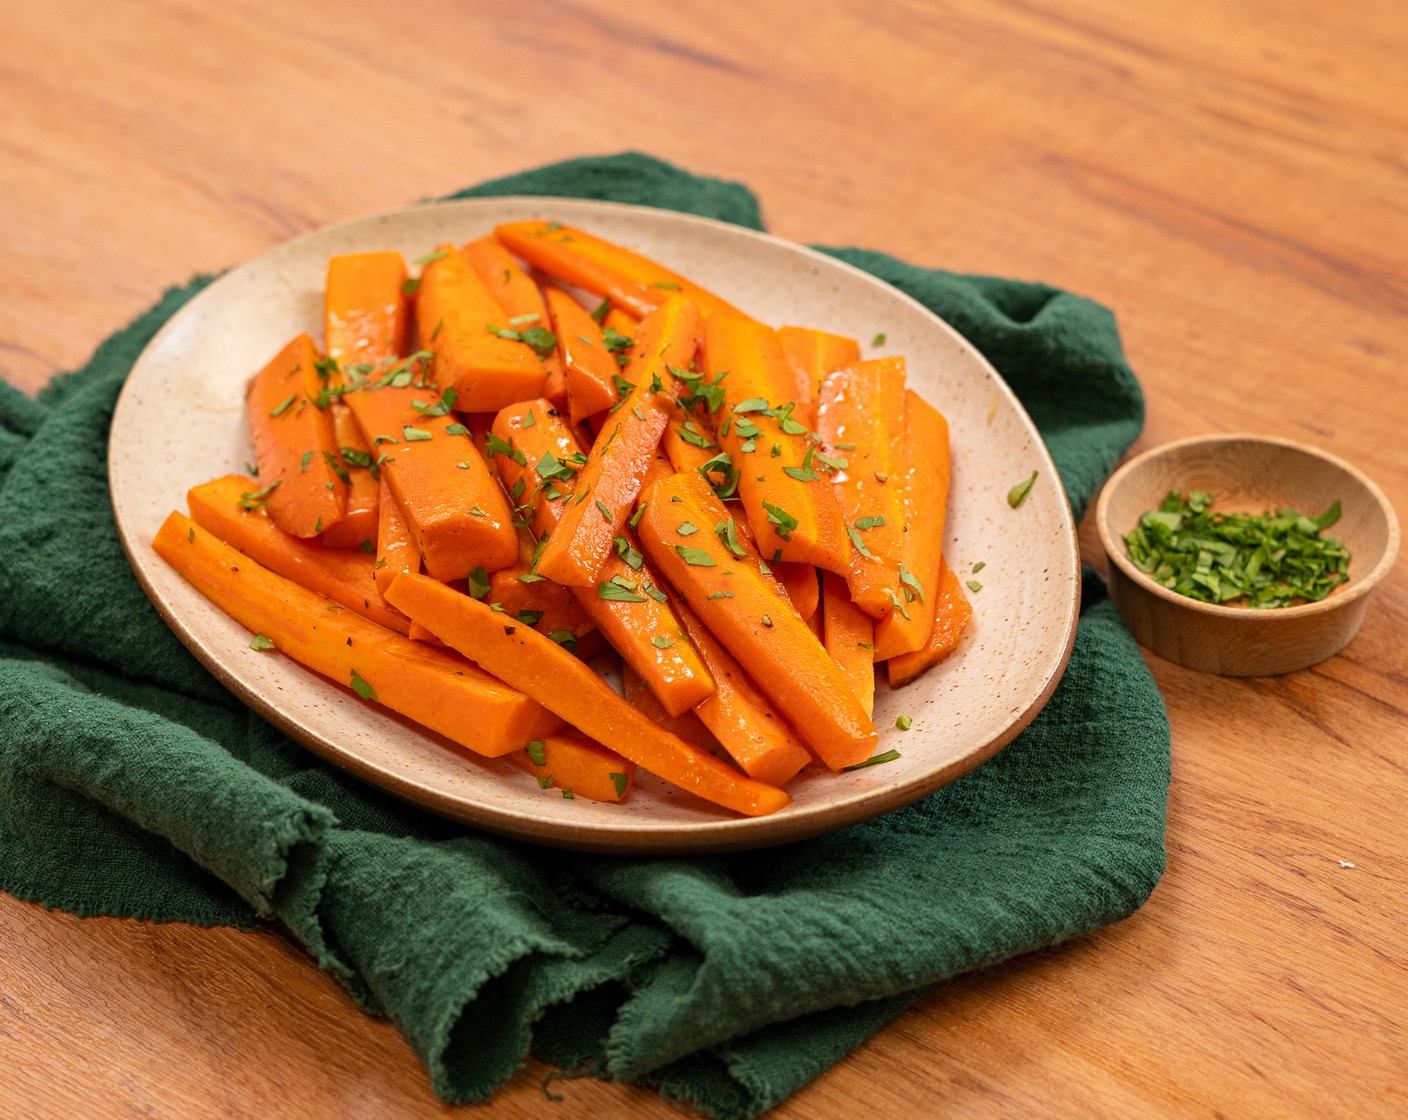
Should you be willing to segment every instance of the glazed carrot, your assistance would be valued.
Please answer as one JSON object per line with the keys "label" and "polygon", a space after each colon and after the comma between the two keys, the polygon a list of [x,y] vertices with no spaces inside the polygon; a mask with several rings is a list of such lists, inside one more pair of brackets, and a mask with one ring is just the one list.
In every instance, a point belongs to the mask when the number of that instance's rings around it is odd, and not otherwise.
{"label": "glazed carrot", "polygon": [[426,389],[392,383],[376,388],[398,369],[395,365],[343,397],[377,452],[381,475],[387,480],[428,573],[440,580],[462,579],[477,565],[491,571],[511,565],[519,552],[508,503],[472,440],[467,427],[445,409],[445,397]]}
{"label": "glazed carrot", "polygon": [[353,366],[376,365],[404,354],[410,318],[406,291],[407,271],[401,255],[395,252],[373,252],[332,257],[329,261],[326,282],[324,327],[327,356],[344,372]]}
{"label": "glazed carrot", "polygon": [[769,559],[811,564],[840,573],[850,570],[850,548],[836,494],[827,474],[825,461],[816,459],[819,449],[803,425],[790,416],[794,384],[775,331],[763,325],[738,316],[716,315],[706,323],[706,370],[711,380],[723,375],[724,406],[716,417],[719,439],[730,459],[740,497],[762,554]]}
{"label": "glazed carrot", "polygon": [[719,746],[719,742],[701,720],[696,709],[687,710],[676,716],[670,715],[650,688],[647,682],[626,662],[622,662],[623,697],[636,709],[666,730],[700,749],[712,752]]}
{"label": "glazed carrot", "polygon": [[303,333],[286,345],[252,380],[247,391],[246,408],[254,440],[262,489],[275,524],[288,533],[303,538],[316,536],[342,519],[346,512],[347,488],[335,472],[340,466],[331,412],[317,405],[325,386],[319,372],[320,358],[310,337]]}
{"label": "glazed carrot", "polygon": [[669,782],[710,801],[748,815],[764,815],[784,807],[791,799],[782,791],[749,778],[662,729],[623,700],[593,670],[547,638],[526,627],[505,623],[502,614],[425,576],[403,575],[391,585],[390,599],[413,619],[434,623],[437,636],[475,662],[490,667],[503,682],[521,690],[585,734]]}
{"label": "glazed carrot", "polygon": [[540,558],[537,570],[555,581],[572,586],[592,586],[629,519],[647,467],[670,420],[680,412],[673,393],[678,382],[669,367],[687,368],[693,359],[700,338],[700,314],[690,301],[673,296],[639,326],[624,377],[635,385],[620,407],[605,421],[575,482],[573,501],[562,508],[562,516]]}
{"label": "glazed carrot", "polygon": [[853,547],[847,578],[853,601],[873,617],[882,618],[903,605],[900,570],[904,519],[905,371],[902,357],[862,361],[827,377],[818,400],[817,431],[838,456],[845,456],[848,466],[835,474],[835,488]]}
{"label": "glazed carrot", "polygon": [[818,640],[788,600],[780,583],[761,569],[757,555],[727,530],[732,517],[707,482],[697,474],[679,473],[654,485],[642,496],[646,504],[639,535],[646,553],[717,639],[740,662],[756,684],[826,765],[835,770],[868,759],[877,741],[877,731]]}
{"label": "glazed carrot", "polygon": [[536,778],[541,789],[553,791],[553,796],[585,798],[598,801],[616,802],[626,800],[632,787],[637,765],[577,731],[567,729],[531,743],[524,749],[505,756],[508,761]]}
{"label": "glazed carrot", "polygon": [[395,576],[404,572],[420,572],[421,556],[385,474],[379,481],[377,548],[374,570],[375,583],[379,594],[383,596]]}
{"label": "glazed carrot", "polygon": [[875,660],[883,660],[924,648],[932,629],[937,597],[950,470],[948,423],[942,414],[911,390],[906,390],[906,432],[903,477],[905,489],[905,527],[902,537],[900,570],[904,611],[896,609],[875,628]]}
{"label": "glazed carrot", "polygon": [[607,348],[600,326],[576,300],[560,289],[548,288],[546,294],[553,330],[557,340],[561,364],[565,370],[568,411],[573,423],[609,409],[617,400],[614,378],[619,372],[619,366]]}
{"label": "glazed carrot", "polygon": [[259,502],[251,502],[246,496],[257,489],[258,483],[244,476],[231,475],[199,485],[188,492],[187,499],[190,516],[195,523],[265,567],[392,630],[407,633],[407,619],[384,604],[374,584],[374,558],[359,550],[330,550],[316,542],[296,538],[278,529]]}
{"label": "glazed carrot", "polygon": [[886,663],[890,687],[896,687],[913,679],[954,652],[972,618],[972,607],[958,578],[944,560],[941,565],[934,626],[924,649],[890,658]]}
{"label": "glazed carrot", "polygon": [[187,581],[237,622],[273,642],[273,647],[310,669],[487,757],[504,755],[559,728],[562,721],[519,692],[509,688],[457,654],[417,643],[349,611],[332,609],[327,599],[265,568],[178,513],[170,514],[152,545]]}
{"label": "glazed carrot", "polygon": [[800,615],[805,620],[809,620],[817,611],[820,599],[820,588],[817,569],[811,565],[782,562],[775,566],[774,573],[787,590],[790,599]]}
{"label": "glazed carrot", "polygon": [[494,235],[513,253],[562,282],[610,299],[613,305],[623,307],[641,320],[660,307],[671,294],[679,293],[690,299],[705,318],[719,312],[741,314],[731,304],[656,262],[613,243],[571,227],[543,221],[530,221],[499,225]]}
{"label": "glazed carrot", "polygon": [[506,612],[561,643],[575,639],[593,629],[594,625],[568,589],[538,575],[534,570],[535,546],[525,527],[519,530],[519,559],[514,565],[494,572],[488,579],[488,592],[478,596],[487,602],[499,604]]}
{"label": "glazed carrot", "polygon": [[[534,327],[553,330],[540,289],[493,236],[486,236],[463,246],[463,254],[508,317],[510,326],[522,332]],[[547,375],[542,395],[561,408],[567,403],[565,370],[559,352],[555,349],[549,352],[538,351]]]}
{"label": "glazed carrot", "polygon": [[379,472],[371,469],[375,457],[349,409],[338,400],[328,405],[333,418],[335,438],[338,445],[337,457],[347,485],[346,515],[342,519],[324,530],[321,543],[332,548],[359,548],[366,542],[376,545],[378,525]]}
{"label": "glazed carrot", "polygon": [[697,716],[745,773],[771,785],[782,786],[811,761],[811,755],[788,723],[761,692],[739,663],[687,607],[679,606],[678,612],[685,629],[715,680],[715,692],[693,710]]}
{"label": "glazed carrot", "polygon": [[458,248],[444,244],[424,267],[416,300],[416,321],[422,345],[434,353],[433,374],[439,388],[455,390],[454,407],[465,412],[484,412],[542,394],[547,374],[538,354],[551,352],[555,345],[547,328],[526,323],[516,328]]}
{"label": "glazed carrot", "polygon": [[848,588],[844,580],[833,573],[822,573],[822,608],[823,636],[826,651],[845,677],[847,684],[868,714],[873,714],[875,683],[874,619],[851,601]]}
{"label": "glazed carrot", "polygon": [[[569,589],[612,647],[645,679],[670,715],[677,716],[695,706],[713,691],[714,683],[698,654],[682,632],[658,576],[642,556],[634,530],[626,526],[594,585]],[[538,538],[550,540],[575,485],[574,465],[585,457],[562,419],[541,400],[501,410],[494,423],[496,469]]]}
{"label": "glazed carrot", "polygon": [[795,377],[798,420],[811,425],[815,420],[815,406],[821,385],[829,374],[860,360],[859,343],[854,339],[814,329],[785,326],[778,330],[778,337]]}

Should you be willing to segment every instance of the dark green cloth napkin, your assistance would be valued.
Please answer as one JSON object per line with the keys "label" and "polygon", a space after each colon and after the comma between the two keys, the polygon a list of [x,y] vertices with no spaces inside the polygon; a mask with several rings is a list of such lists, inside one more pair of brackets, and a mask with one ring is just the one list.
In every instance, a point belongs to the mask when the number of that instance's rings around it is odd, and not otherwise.
{"label": "dark green cloth napkin", "polygon": [[[556,1065],[649,1084],[722,1120],[755,1116],[797,1090],[941,979],[1073,937],[1131,914],[1162,873],[1170,736],[1161,697],[1098,581],[1090,576],[1070,667],[1047,707],[1025,733],[981,769],[913,806],[824,838],[739,857],[647,860],[570,855],[497,839],[421,813],[327,767],[233,700],[170,634],[133,579],[115,535],[105,473],[107,428],[123,380],[147,340],[206,280],[193,280],[101,345],[86,367],[55,379],[35,401],[0,383],[0,886],[18,896],[75,912],[210,924],[284,923],[367,1010],[392,1017],[428,1068],[435,1091],[449,1101],[484,1100],[532,1050]],[[973,340],[1016,390],[1049,442],[1077,515],[1141,428],[1142,396],[1123,358],[1112,315],[1089,301],[1038,285],[924,270],[872,252],[830,250],[920,299]],[[757,202],[743,186],[695,177],[648,157],[630,154],[562,163],[480,186],[464,195],[532,194],[602,198],[676,209],[761,228]]]}

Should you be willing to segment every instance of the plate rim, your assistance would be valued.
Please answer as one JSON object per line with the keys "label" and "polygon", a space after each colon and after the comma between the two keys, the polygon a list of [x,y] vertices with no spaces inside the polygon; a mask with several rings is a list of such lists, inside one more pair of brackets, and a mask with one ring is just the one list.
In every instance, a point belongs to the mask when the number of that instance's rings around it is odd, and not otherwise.
{"label": "plate rim", "polygon": [[[1080,620],[1081,574],[1077,528],[1062,480],[1040,431],[1012,388],[980,350],[948,322],[907,293],[848,262],[804,244],[725,221],[661,207],[551,195],[498,195],[417,202],[329,223],[290,237],[221,272],[164,322],[132,364],[114,407],[107,457],[109,493],[119,540],[134,575],[161,618],[204,668],[244,704],[322,760],[422,809],[515,840],[585,853],[659,856],[716,854],[756,849],[815,838],[862,822],[911,803],[962,777],[995,756],[1029,725],[1046,705],[1068,666]],[[529,818],[427,784],[421,785],[344,749],[305,726],[225,667],[149,579],[142,550],[150,547],[125,515],[114,478],[122,474],[119,441],[111,438],[132,406],[131,382],[152,353],[231,278],[270,257],[345,228],[383,221],[430,208],[479,209],[532,204],[549,210],[555,203],[625,215],[641,212],[778,245],[848,274],[911,306],[947,334],[968,359],[981,365],[1033,435],[1040,464],[1056,484],[1064,554],[1072,573],[1060,650],[1039,690],[982,747],[893,786],[859,791],[796,816],[786,808],[772,815],[646,825],[563,821],[548,816]],[[407,725],[433,741],[451,742],[380,706],[377,711]],[[351,690],[300,665],[311,678],[353,697]]]}

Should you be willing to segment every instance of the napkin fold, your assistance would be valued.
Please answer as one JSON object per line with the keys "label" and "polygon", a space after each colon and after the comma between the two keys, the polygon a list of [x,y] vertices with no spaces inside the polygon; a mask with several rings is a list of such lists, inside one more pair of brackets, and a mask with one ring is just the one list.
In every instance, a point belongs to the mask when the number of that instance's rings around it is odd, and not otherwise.
{"label": "napkin fold", "polygon": [[[829,836],[752,854],[682,860],[569,855],[476,832],[405,805],[320,762],[233,699],[182,647],[146,600],[118,544],[106,482],[106,438],[117,393],[144,344],[209,278],[195,278],[103,343],[83,368],[57,377],[33,400],[0,382],[0,887],[20,897],[74,912],[212,925],[284,923],[368,1012],[391,1016],[427,1067],[435,1092],[448,1101],[483,1101],[534,1051],[559,1067],[656,1085],[664,1096],[722,1120],[746,1120],[793,1093],[945,978],[1077,936],[1134,912],[1163,871],[1170,735],[1161,697],[1096,577],[1088,574],[1070,667],[1044,711],[1010,746],[975,772],[915,804]],[[1043,285],[925,270],[874,252],[826,249],[916,297],[970,338],[1012,385],[1047,440],[1077,517],[1141,428],[1144,405],[1108,310]],[[757,199],[743,186],[689,174],[641,154],[558,163],[472,188],[454,197],[524,194],[597,198],[671,208],[762,229]]]}

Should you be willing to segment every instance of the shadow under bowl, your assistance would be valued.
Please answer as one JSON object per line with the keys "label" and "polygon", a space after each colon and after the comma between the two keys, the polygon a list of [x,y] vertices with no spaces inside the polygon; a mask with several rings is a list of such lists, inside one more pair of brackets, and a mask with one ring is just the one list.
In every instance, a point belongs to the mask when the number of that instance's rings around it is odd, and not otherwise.
{"label": "shadow under bowl", "polygon": [[[1399,547],[1399,524],[1383,492],[1360,471],[1332,455],[1293,441],[1245,433],[1194,437],[1155,448],[1125,463],[1106,483],[1096,505],[1097,528],[1110,564],[1110,593],[1136,640],[1158,656],[1192,669],[1227,676],[1270,676],[1307,668],[1335,654],[1353,638],[1362,623],[1370,593],[1391,569]],[[1348,579],[1321,601],[1282,608],[1258,609],[1201,603],[1160,586],[1130,561],[1122,536],[1135,528],[1144,512],[1157,508],[1169,492],[1197,489],[1212,493],[1217,511],[1258,513],[1289,507],[1313,518],[1339,500],[1342,516],[1325,534],[1343,542],[1350,552]]]}

